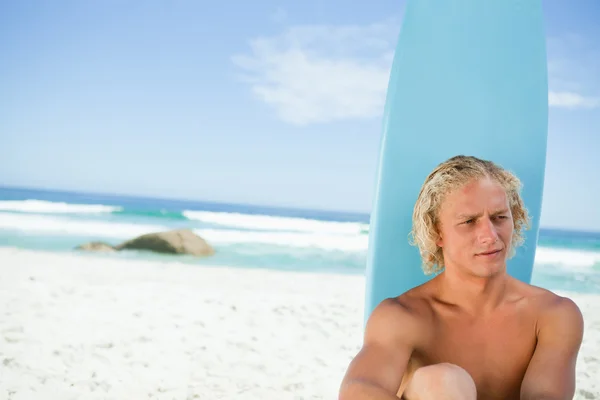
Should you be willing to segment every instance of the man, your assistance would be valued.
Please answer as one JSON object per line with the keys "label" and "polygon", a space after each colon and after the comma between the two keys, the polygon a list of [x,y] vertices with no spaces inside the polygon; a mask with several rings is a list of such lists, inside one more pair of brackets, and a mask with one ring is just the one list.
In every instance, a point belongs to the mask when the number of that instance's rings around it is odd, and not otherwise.
{"label": "man", "polygon": [[[425,180],[414,209],[412,236],[421,253],[426,273],[441,272],[428,282],[392,299],[386,299],[375,308],[366,325],[363,347],[351,362],[341,385],[339,396],[340,400],[447,399],[512,399],[535,400],[572,399],[574,395],[576,361],[583,335],[583,317],[575,303],[541,288],[526,284],[509,276],[506,271],[506,262],[522,242],[522,230],[529,225],[528,215],[520,196],[520,181],[511,173],[491,162],[473,157],[456,156],[439,165]],[[399,268],[411,268],[398,260]]]}

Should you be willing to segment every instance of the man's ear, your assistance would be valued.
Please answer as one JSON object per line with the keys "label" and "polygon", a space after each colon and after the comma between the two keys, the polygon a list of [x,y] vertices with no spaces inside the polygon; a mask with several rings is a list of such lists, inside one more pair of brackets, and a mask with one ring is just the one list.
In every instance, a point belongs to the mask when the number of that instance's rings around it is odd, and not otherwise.
{"label": "man's ear", "polygon": [[436,228],[436,233],[437,237],[436,242],[435,242],[438,247],[443,247],[443,240],[442,235],[440,231],[439,226],[436,225],[435,230]]}

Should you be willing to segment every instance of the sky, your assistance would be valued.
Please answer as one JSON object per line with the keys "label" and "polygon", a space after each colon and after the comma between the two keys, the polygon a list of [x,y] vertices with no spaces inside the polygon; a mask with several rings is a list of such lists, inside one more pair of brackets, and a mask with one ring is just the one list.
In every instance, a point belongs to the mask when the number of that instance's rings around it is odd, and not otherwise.
{"label": "sky", "polygon": [[[403,0],[375,0],[351,2],[338,0],[204,2],[187,0],[102,0],[76,0],[40,1],[0,1],[0,185],[347,211],[369,212],[373,196],[383,110],[389,70],[405,4]],[[546,176],[541,226],[600,231],[600,180],[592,174],[600,170],[600,3],[596,0],[546,0],[544,4],[547,40],[549,83],[549,132]]]}

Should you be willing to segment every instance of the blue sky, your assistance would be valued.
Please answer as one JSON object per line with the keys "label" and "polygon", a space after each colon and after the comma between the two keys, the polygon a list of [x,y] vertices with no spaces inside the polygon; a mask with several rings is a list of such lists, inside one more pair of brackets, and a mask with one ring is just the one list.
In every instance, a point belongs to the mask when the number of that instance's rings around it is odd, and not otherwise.
{"label": "blue sky", "polygon": [[[227,2],[168,1],[24,1],[0,2],[0,184],[100,192],[368,212],[371,204],[381,128],[380,123],[391,57],[402,17],[404,1],[378,0],[351,3],[339,0]],[[550,88],[549,149],[541,226],[600,230],[600,180],[591,174],[600,171],[600,26],[600,3],[596,0],[545,0]]]}

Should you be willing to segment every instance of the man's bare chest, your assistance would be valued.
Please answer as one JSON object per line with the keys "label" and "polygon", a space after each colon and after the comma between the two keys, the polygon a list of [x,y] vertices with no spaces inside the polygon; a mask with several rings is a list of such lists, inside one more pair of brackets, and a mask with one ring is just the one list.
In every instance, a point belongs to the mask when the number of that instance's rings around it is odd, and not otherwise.
{"label": "man's bare chest", "polygon": [[513,397],[518,398],[518,392],[524,375],[536,345],[535,326],[535,321],[520,317],[490,319],[489,321],[471,322],[459,319],[438,321],[432,325],[432,334],[426,345],[415,354],[419,364],[429,365],[444,362],[459,365],[470,373],[474,380],[481,398],[497,398],[508,399]]}

